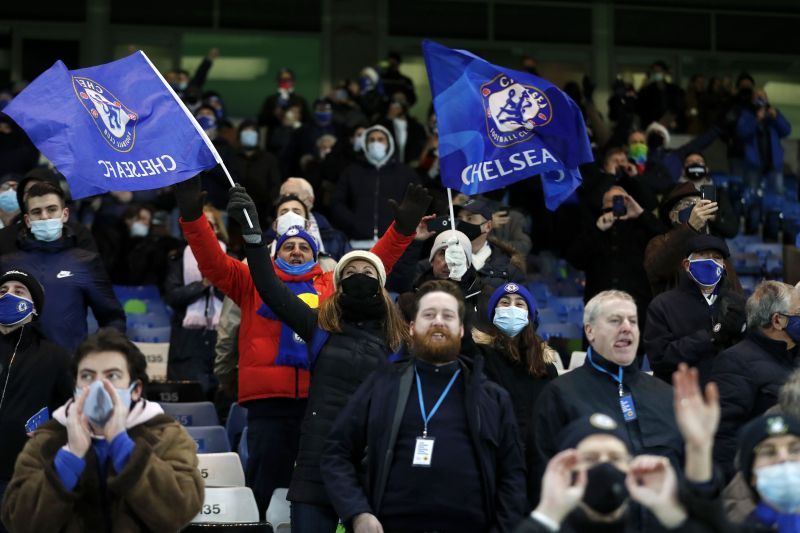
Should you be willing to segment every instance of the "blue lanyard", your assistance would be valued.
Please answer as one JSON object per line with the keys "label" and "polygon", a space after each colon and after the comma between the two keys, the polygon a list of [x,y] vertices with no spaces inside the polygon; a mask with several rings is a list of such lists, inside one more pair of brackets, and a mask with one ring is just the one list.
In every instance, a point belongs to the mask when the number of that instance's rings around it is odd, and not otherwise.
{"label": "blue lanyard", "polygon": [[426,415],[426,411],[423,396],[420,377],[415,365],[416,384],[417,382],[418,396],[420,409],[424,424],[423,438],[427,437],[427,430],[428,424],[438,409],[449,392],[456,379],[461,371],[460,367],[453,375],[448,384],[442,393],[429,414]]}
{"label": "blue lanyard", "polygon": [[619,396],[622,397],[624,392],[623,389],[623,368],[620,366],[618,370],[618,375],[615,375],[597,364],[593,361],[592,354],[593,352],[590,346],[587,351],[587,358],[592,366],[597,370],[610,376],[617,382],[619,383]]}

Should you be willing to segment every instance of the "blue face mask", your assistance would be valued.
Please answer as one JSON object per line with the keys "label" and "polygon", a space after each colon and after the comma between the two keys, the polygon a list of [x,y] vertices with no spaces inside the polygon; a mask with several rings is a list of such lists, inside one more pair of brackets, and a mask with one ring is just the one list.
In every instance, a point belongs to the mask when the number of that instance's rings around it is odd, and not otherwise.
{"label": "blue face mask", "polygon": [[31,221],[31,231],[36,239],[45,242],[51,242],[60,238],[63,230],[63,223],[60,218],[51,218],[51,219]]}
{"label": "blue face mask", "polygon": [[495,311],[493,322],[495,326],[508,336],[514,338],[529,322],[528,311],[518,307],[511,306],[507,307],[497,307]]}
{"label": "blue face mask", "polygon": [[763,467],[756,470],[756,489],[763,500],[776,509],[784,513],[800,513],[800,462],[791,461]]}
{"label": "blue face mask", "polygon": [[[86,400],[84,404],[84,413],[94,427],[98,428],[103,428],[113,414],[113,402],[110,395],[105,389],[101,380],[95,380],[89,387]],[[122,389],[118,388],[116,390],[120,398],[122,405],[130,407],[132,392],[138,383],[136,381],[127,388]],[[82,392],[81,387],[75,387],[74,396],[76,400]]]}
{"label": "blue face mask", "polygon": [[253,148],[257,146],[258,142],[258,131],[251,129],[247,129],[240,132],[240,143],[242,147],[249,148]]}
{"label": "blue face mask", "polygon": [[0,194],[0,210],[7,213],[11,213],[19,210],[19,205],[17,197],[16,190],[10,189],[1,193]]}
{"label": "blue face mask", "polygon": [[275,259],[275,264],[286,274],[297,276],[306,274],[312,270],[317,263],[313,260],[300,265],[293,265],[283,260],[283,259],[279,257]]}
{"label": "blue face mask", "polygon": [[699,284],[707,287],[716,286],[719,282],[725,269],[713,259],[698,259],[696,260],[690,260],[689,271],[690,276]]}
{"label": "blue face mask", "polygon": [[210,130],[216,128],[216,119],[212,117],[205,116],[201,116],[196,119],[203,130]]}
{"label": "blue face mask", "polygon": [[332,118],[332,111],[326,111],[324,112],[315,112],[314,115],[316,122],[321,125],[326,125],[331,122]]}
{"label": "blue face mask", "polygon": [[34,309],[32,301],[20,297],[10,293],[0,296],[0,325],[7,326],[13,326],[24,320],[33,313]]}
{"label": "blue face mask", "polygon": [[788,322],[784,330],[787,334],[796,344],[800,344],[800,316],[796,315],[783,315],[788,318]]}

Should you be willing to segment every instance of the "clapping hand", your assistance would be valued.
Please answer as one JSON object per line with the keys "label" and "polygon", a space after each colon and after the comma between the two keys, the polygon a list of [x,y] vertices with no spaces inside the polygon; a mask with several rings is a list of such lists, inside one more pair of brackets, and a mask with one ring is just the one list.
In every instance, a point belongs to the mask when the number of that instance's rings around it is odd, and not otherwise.
{"label": "clapping hand", "polygon": [[87,417],[83,412],[85,402],[88,395],[89,387],[83,387],[79,396],[69,407],[66,426],[67,432],[67,450],[79,458],[83,458],[86,454],[91,445],[91,436],[89,422]]}
{"label": "clapping hand", "polygon": [[578,469],[576,474],[576,469],[578,462],[577,450],[569,449],[556,454],[548,463],[542,481],[542,497],[536,511],[560,524],[564,519],[582,500],[587,483],[587,475],[585,469]]}
{"label": "clapping hand", "polygon": [[625,484],[632,499],[648,509],[655,515],[661,524],[668,528],[674,528],[686,520],[687,514],[680,504],[678,498],[678,488],[677,475],[666,457],[641,455],[634,458],[630,464]]}

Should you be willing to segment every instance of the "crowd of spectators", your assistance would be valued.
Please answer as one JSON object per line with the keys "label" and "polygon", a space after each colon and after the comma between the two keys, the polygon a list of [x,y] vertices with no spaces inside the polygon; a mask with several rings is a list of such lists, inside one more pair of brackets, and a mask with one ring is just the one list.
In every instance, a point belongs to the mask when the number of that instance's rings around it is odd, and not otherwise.
{"label": "crowd of spectators", "polygon": [[[2,531],[175,531],[193,519],[203,500],[192,439],[147,396],[146,362],[126,335],[126,314],[113,286],[155,285],[171,312],[167,378],[196,381],[222,413],[234,401],[247,409],[247,480],[263,517],[275,489],[288,486],[294,530],[335,532],[339,522],[358,533],[414,531],[622,532],[800,531],[800,291],[780,281],[766,279],[745,295],[726,241],[740,233],[740,213],[725,189],[714,187],[713,172],[738,175],[751,190],[784,194],[784,155],[781,143],[792,127],[751,75],[715,79],[693,74],[685,90],[673,82],[668,64],[656,60],[638,89],[618,79],[611,88],[607,118],[599,112],[589,77],[563,87],[583,112],[596,161],[580,168],[584,182],[556,212],[545,209],[542,185],[536,177],[473,198],[455,193],[455,228],[449,219],[447,194],[439,175],[437,117],[431,107],[422,123],[409,112],[418,104],[414,83],[402,73],[402,57],[391,52],[382,68],[368,66],[309,103],[299,92],[310,92],[289,68],[281,68],[252,117],[229,117],[224,96],[205,87],[219,51],[212,49],[193,75],[180,69],[164,74],[213,143],[238,185],[231,190],[220,166],[167,189],[111,193],[72,202],[64,177],[44,164],[23,130],[0,112],[0,487]],[[568,372],[564,342],[541,335],[538,300],[527,287],[559,259],[582,274],[584,365]],[[719,138],[727,146],[728,168],[709,168],[703,151]],[[31,432],[24,423],[45,406],[53,419]],[[673,147],[672,134],[691,134],[689,142]],[[87,317],[91,312],[101,330],[89,336]],[[536,73],[530,58],[522,67]]]}

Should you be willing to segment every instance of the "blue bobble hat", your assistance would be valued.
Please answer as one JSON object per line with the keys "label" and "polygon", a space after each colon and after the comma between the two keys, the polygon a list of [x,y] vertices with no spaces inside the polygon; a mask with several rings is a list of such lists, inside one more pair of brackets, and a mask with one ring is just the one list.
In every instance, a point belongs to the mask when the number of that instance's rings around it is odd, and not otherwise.
{"label": "blue bobble hat", "polygon": [[538,321],[538,312],[535,299],[529,291],[523,286],[514,282],[510,282],[498,287],[491,296],[488,303],[488,318],[491,323],[494,317],[495,311],[497,304],[502,297],[507,295],[516,294],[520,295],[526,302],[528,307],[530,322],[536,324]]}
{"label": "blue bobble hat", "polygon": [[279,250],[285,241],[291,238],[301,238],[307,241],[312,250],[314,259],[316,261],[318,257],[319,248],[315,238],[304,230],[301,226],[292,226],[282,235],[278,237],[275,248],[276,257]]}

